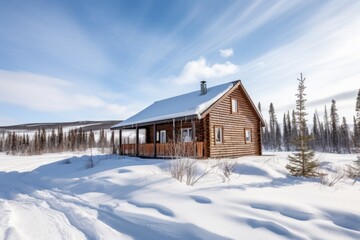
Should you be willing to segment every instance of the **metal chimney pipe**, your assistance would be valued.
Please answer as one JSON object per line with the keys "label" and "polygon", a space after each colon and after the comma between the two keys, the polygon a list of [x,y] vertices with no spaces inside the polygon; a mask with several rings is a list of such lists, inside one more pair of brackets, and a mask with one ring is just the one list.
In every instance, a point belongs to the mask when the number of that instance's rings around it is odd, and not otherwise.
{"label": "metal chimney pipe", "polygon": [[199,95],[205,95],[207,92],[207,88],[206,81],[201,81],[200,84],[201,82],[200,86],[200,90],[201,94]]}

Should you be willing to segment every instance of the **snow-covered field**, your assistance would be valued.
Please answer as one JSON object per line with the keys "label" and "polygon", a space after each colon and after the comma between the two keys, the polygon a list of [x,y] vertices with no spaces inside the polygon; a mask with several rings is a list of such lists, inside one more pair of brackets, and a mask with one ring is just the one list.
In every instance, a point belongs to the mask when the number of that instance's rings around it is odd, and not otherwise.
{"label": "snow-covered field", "polygon": [[[93,157],[96,163],[94,168],[87,170],[85,166],[89,157],[67,153],[25,157],[0,155],[0,239],[154,239],[341,239],[360,239],[360,182],[353,185],[351,180],[345,179],[333,187],[324,186],[314,179],[295,178],[288,175],[285,166],[287,153],[267,153],[259,157],[244,157],[236,159],[236,168],[229,181],[223,182],[220,170],[216,168],[192,187],[173,179],[167,172],[169,161],[165,160],[143,159],[110,155],[97,155]],[[319,154],[319,159],[324,170],[330,173],[355,160],[356,155]],[[200,163],[205,167],[214,164],[213,160]],[[70,158],[71,164],[64,164],[62,160]]]}

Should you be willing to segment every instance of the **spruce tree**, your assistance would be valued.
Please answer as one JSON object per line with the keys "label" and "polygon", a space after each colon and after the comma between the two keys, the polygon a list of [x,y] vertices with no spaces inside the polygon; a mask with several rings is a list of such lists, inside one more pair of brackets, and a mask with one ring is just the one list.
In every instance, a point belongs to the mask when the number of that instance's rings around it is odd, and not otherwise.
{"label": "spruce tree", "polygon": [[357,122],[355,116],[353,118],[353,141],[355,149],[357,149],[358,148],[360,144],[359,139],[360,136],[359,135],[360,133],[358,131]]}
{"label": "spruce tree", "polygon": [[339,140],[339,131],[338,126],[339,118],[337,113],[336,102],[333,98],[332,102],[330,115],[331,121],[331,135],[332,151],[338,153],[340,153]]}
{"label": "spruce tree", "polygon": [[359,89],[356,101],[355,112],[356,110],[356,121],[354,123],[354,134],[357,133],[356,139],[355,140],[356,144],[357,144],[355,148],[357,152],[360,152],[360,89]]}
{"label": "spruce tree", "polygon": [[305,79],[300,73],[300,79],[298,78],[299,83],[298,86],[298,92],[296,95],[297,98],[296,103],[296,113],[295,111],[296,119],[296,124],[298,125],[299,133],[295,141],[296,148],[297,152],[292,155],[288,155],[289,163],[286,167],[292,175],[297,176],[301,176],[308,177],[317,176],[316,168],[318,167],[318,163],[314,159],[314,152],[309,149],[309,142],[313,136],[306,134],[307,125],[306,127],[306,112],[305,101],[306,103],[305,95]]}
{"label": "spruce tree", "polygon": [[313,150],[318,150],[320,146],[321,139],[320,135],[320,131],[318,125],[318,116],[317,112],[315,112],[313,118],[313,127],[312,132],[314,140],[312,141],[313,145]]}
{"label": "spruce tree", "polygon": [[94,133],[91,129],[90,131],[89,138],[89,148],[93,149],[91,148],[95,147],[95,140]]}
{"label": "spruce tree", "polygon": [[350,146],[350,140],[349,136],[348,125],[345,117],[343,117],[341,126],[340,127],[340,137],[339,135],[341,150],[344,153],[351,153]]}
{"label": "spruce tree", "polygon": [[63,147],[64,137],[63,130],[62,126],[59,126],[58,128],[58,132],[57,147],[58,151],[61,152],[63,151]]}
{"label": "spruce tree", "polygon": [[288,127],[286,114],[284,112],[283,121],[283,139],[284,147],[286,151],[290,151],[290,129]]}
{"label": "spruce tree", "polygon": [[270,142],[269,138],[270,140],[270,135],[268,125],[268,124],[265,120],[265,128],[263,138],[264,148],[267,150],[271,149],[270,148]]}
{"label": "spruce tree", "polygon": [[330,152],[331,146],[331,136],[330,132],[329,119],[326,106],[325,104],[324,119],[324,136],[325,146],[325,150],[326,152]]}
{"label": "spruce tree", "polygon": [[282,136],[280,126],[277,121],[276,123],[276,150],[281,151],[282,151]]}
{"label": "spruce tree", "polygon": [[115,154],[116,154],[116,150],[115,141],[114,131],[111,131],[110,146],[111,144],[112,149],[112,153]]}
{"label": "spruce tree", "polygon": [[296,148],[295,143],[296,140],[298,136],[298,131],[296,121],[296,117],[294,109],[292,112],[291,129],[291,142],[293,146],[294,150]]}
{"label": "spruce tree", "polygon": [[271,149],[276,150],[277,150],[276,132],[277,124],[277,120],[273,103],[270,103],[269,110],[269,144]]}

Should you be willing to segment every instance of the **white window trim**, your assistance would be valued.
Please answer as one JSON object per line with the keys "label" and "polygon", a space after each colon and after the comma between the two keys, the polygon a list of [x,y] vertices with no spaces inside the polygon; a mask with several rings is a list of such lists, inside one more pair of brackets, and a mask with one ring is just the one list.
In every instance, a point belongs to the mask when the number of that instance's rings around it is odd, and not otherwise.
{"label": "white window trim", "polygon": [[[223,144],[223,127],[221,126],[215,126],[214,128],[214,132],[215,144]],[[220,141],[217,140],[217,129],[220,129]]]}
{"label": "white window trim", "polygon": [[[181,141],[184,142],[191,142],[193,141],[193,137],[192,128],[181,128]],[[190,139],[188,140],[190,141],[183,141],[185,140],[183,134],[183,130],[186,130],[188,134]],[[189,134],[190,132],[191,130],[191,134]]]}
{"label": "white window trim", "polygon": [[[245,131],[245,142],[248,143],[252,143],[253,142],[252,133],[252,129],[250,129],[246,128]],[[250,136],[250,140],[247,140],[247,132],[251,133],[250,134],[249,138]]]}
{"label": "white window trim", "polygon": [[[231,98],[231,112],[234,113],[238,113],[238,99],[234,98]],[[235,104],[233,103],[236,103],[236,109],[235,106],[234,107]]]}
{"label": "white window trim", "polygon": [[[160,133],[160,143],[166,143],[166,130],[161,130]],[[161,137],[164,136],[164,138]]]}

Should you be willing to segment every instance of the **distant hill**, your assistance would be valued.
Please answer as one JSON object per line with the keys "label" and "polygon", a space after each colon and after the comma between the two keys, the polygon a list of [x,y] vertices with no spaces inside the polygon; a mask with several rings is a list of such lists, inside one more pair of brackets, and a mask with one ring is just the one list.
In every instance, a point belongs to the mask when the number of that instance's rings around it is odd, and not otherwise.
{"label": "distant hill", "polygon": [[102,129],[110,129],[110,127],[122,121],[120,120],[109,120],[105,121],[86,121],[66,122],[44,123],[33,123],[23,124],[8,126],[0,126],[0,132],[16,131],[17,132],[28,132],[35,131],[42,128],[45,128],[46,130],[51,129],[56,129],[61,126],[62,126],[64,130],[69,129],[78,128],[83,127],[81,128],[85,131],[89,131],[91,130],[96,131]]}

